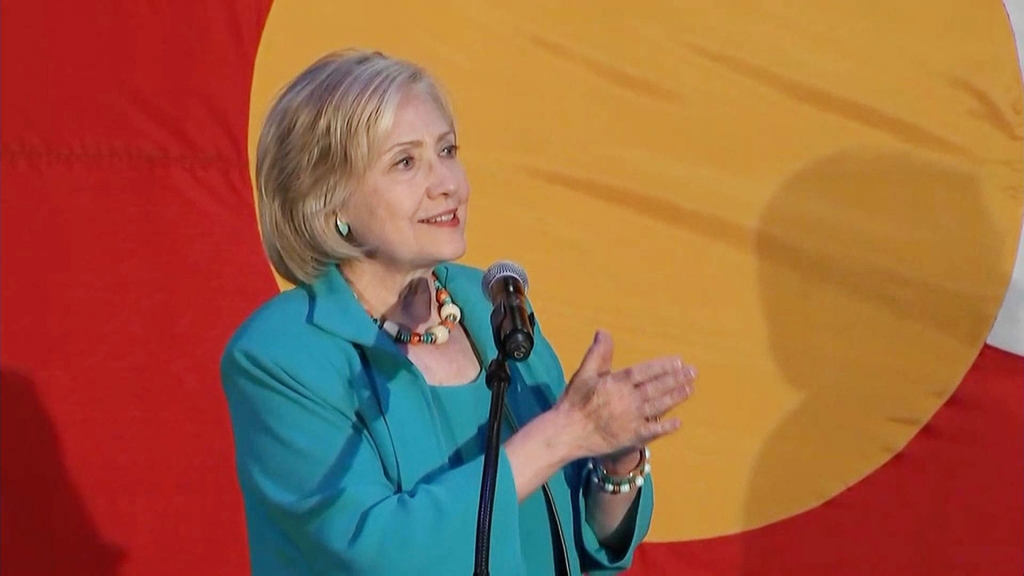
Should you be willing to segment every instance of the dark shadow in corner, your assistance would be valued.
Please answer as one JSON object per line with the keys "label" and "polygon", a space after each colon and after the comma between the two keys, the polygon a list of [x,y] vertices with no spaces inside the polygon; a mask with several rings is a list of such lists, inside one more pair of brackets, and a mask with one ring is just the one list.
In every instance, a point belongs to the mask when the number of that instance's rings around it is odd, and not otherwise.
{"label": "dark shadow in corner", "polygon": [[0,543],[4,574],[96,575],[105,576],[117,574],[126,554],[103,538],[66,469],[59,440],[52,421],[39,397],[37,387],[31,378],[5,366],[0,373],[0,485]]}

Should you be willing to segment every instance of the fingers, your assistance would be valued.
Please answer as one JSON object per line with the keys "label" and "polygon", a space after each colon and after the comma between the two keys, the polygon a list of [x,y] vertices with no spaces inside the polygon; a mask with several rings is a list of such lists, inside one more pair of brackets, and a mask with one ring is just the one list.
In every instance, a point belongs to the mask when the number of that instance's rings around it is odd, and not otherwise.
{"label": "fingers", "polygon": [[605,454],[621,448],[647,442],[678,430],[682,424],[678,418],[661,418],[671,409],[689,398],[693,393],[696,370],[676,356],[665,357],[641,363],[619,371],[611,371],[613,347],[611,335],[599,330],[568,387],[564,398],[579,411],[593,432],[589,437],[597,439],[589,452],[596,454]]}
{"label": "fingers", "polygon": [[576,374],[587,376],[604,374],[611,370],[613,350],[613,341],[611,335],[603,330],[599,330],[595,335],[595,339],[587,351]]}
{"label": "fingers", "polygon": [[[644,418],[654,418],[659,417],[686,400],[690,394],[689,388],[683,382],[677,383],[672,381],[666,376],[661,379],[669,382],[669,387],[664,388],[656,393],[650,394],[644,394],[642,402],[640,404],[640,416]],[[658,385],[665,387],[665,383],[659,383]],[[653,382],[650,388],[653,388]]]}
{"label": "fingers", "polygon": [[663,415],[676,406],[687,400],[692,393],[696,372],[692,367],[681,365],[633,388],[638,397],[637,417],[643,420],[639,424],[638,434],[647,441],[675,431],[681,426],[678,418],[662,419]]}
{"label": "fingers", "polygon": [[675,403],[681,402],[689,397],[694,392],[694,383],[696,376],[696,370],[689,366],[684,366],[661,374],[649,380],[637,384],[635,388],[642,398],[647,401],[657,400],[667,395],[676,398]]}
{"label": "fingers", "polygon": [[678,356],[669,356],[643,362],[615,372],[613,376],[618,380],[637,386],[666,374],[681,373],[688,369],[695,374],[694,368],[687,366]]}
{"label": "fingers", "polygon": [[660,437],[673,432],[679,429],[681,425],[681,421],[677,418],[670,418],[666,419],[646,421],[640,426],[639,433],[642,443],[648,443]]}

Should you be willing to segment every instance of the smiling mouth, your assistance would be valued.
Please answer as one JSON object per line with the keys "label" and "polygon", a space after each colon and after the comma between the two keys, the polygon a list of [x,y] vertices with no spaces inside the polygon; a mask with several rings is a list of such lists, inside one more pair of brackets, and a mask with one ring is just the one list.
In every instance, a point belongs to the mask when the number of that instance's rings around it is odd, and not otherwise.
{"label": "smiling mouth", "polygon": [[428,223],[428,224],[449,222],[453,220],[455,217],[457,210],[454,209],[447,212],[425,219],[419,220],[420,223]]}

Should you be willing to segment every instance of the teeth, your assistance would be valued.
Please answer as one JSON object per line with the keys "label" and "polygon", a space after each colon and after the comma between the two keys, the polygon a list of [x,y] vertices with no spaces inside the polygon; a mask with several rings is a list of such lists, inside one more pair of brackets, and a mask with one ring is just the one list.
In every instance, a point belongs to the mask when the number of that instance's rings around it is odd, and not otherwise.
{"label": "teeth", "polygon": [[435,223],[451,221],[454,217],[455,213],[451,212],[444,215],[424,220],[424,222],[429,223]]}

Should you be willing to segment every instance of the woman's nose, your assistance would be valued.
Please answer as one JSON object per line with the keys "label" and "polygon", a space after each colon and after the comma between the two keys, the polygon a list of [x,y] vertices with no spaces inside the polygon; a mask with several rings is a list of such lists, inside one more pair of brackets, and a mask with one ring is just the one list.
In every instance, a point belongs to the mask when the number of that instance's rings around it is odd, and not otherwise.
{"label": "woman's nose", "polygon": [[448,166],[438,158],[433,163],[427,190],[429,196],[450,195],[456,193],[459,180],[452,167]]}

